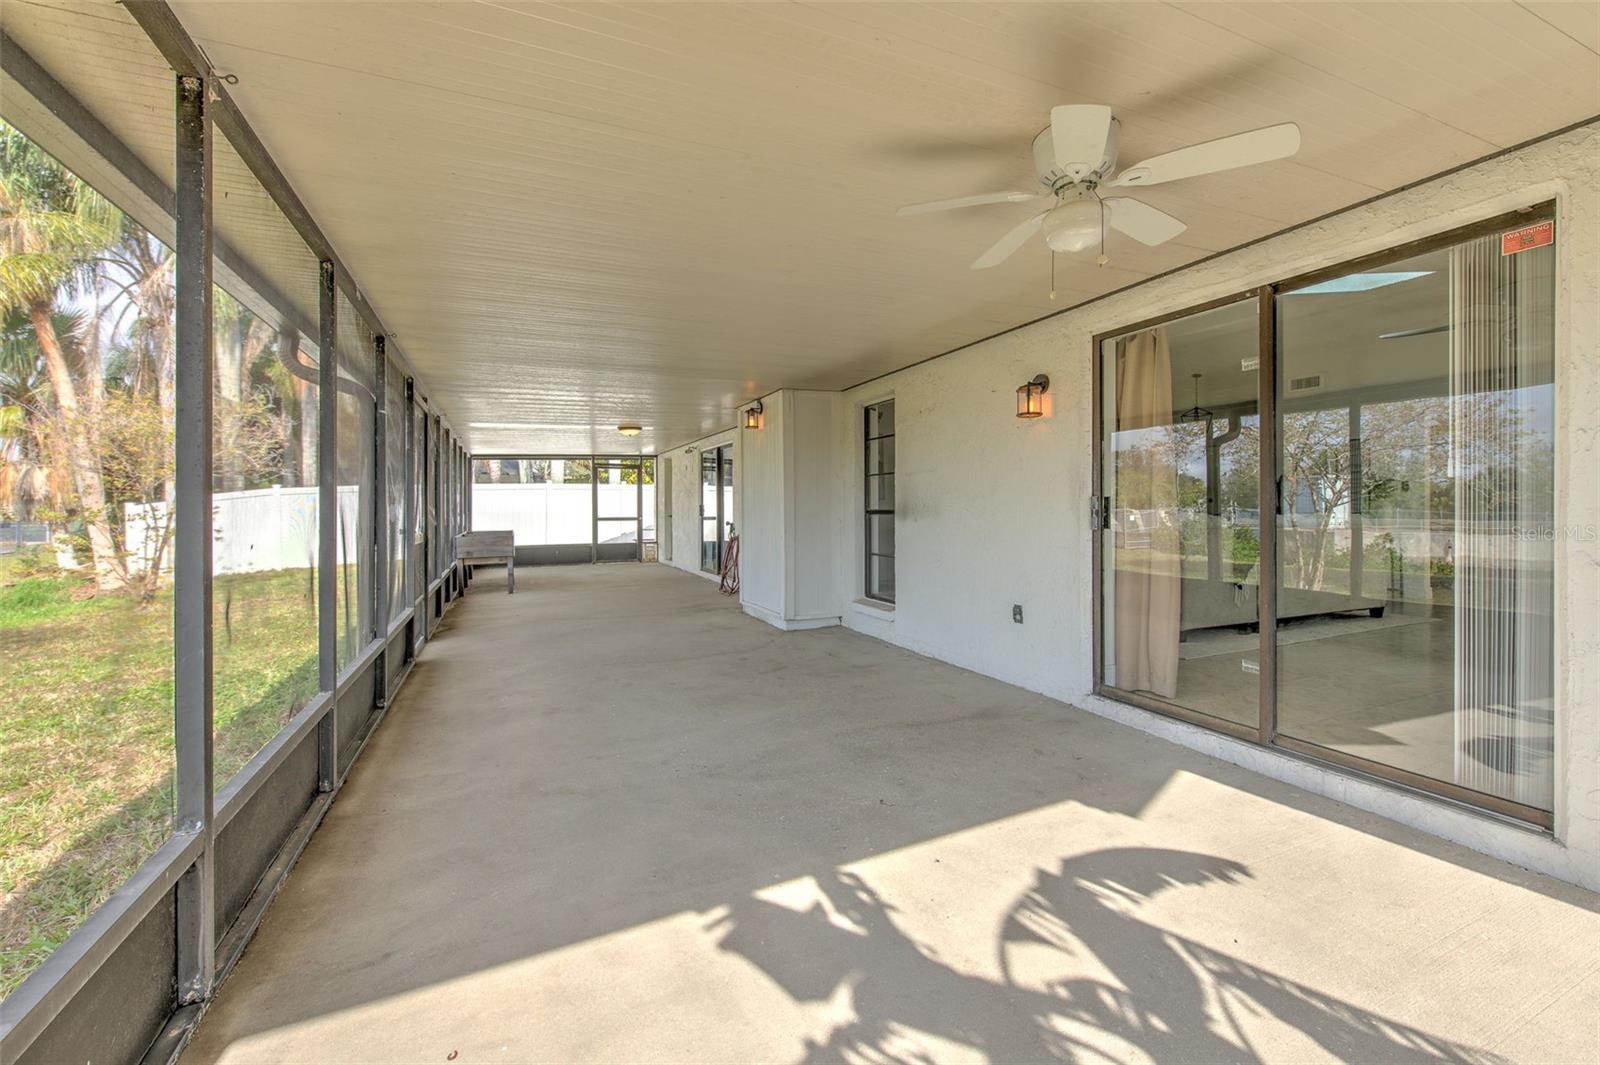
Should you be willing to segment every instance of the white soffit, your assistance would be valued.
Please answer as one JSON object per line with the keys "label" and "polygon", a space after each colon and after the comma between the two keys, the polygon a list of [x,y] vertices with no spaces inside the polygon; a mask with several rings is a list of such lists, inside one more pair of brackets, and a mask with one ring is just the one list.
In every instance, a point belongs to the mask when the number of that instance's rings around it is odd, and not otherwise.
{"label": "white soffit", "polygon": [[[1600,113],[1600,18],[1594,5],[1114,4],[793,4],[227,3],[176,0],[174,9],[220,70],[239,78],[230,91],[475,451],[656,451],[732,424],[736,404],[778,387],[840,388]],[[1152,250],[1113,235],[1103,269],[1090,256],[1058,258],[1058,301],[1049,301],[1049,256],[1036,241],[999,269],[974,273],[967,265],[1028,209],[1002,205],[916,219],[893,216],[902,203],[1033,185],[1027,146],[1055,103],[1108,102],[1123,121],[1123,163],[1189,143],[1287,120],[1301,124],[1304,149],[1292,160],[1140,191],[1139,196],[1190,223],[1178,240]],[[624,420],[647,427],[630,441],[613,431]]]}

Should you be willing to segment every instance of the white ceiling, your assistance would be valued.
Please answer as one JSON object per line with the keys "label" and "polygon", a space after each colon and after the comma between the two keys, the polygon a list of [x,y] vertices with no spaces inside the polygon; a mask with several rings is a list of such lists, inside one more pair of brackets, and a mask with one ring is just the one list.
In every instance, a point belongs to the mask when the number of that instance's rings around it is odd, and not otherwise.
{"label": "white ceiling", "polygon": [[[709,4],[253,3],[174,0],[174,9],[220,70],[239,77],[231,92],[474,451],[656,451],[732,424],[736,404],[781,386],[840,388],[1600,113],[1600,8],[1595,5]],[[1109,102],[1122,120],[1124,163],[1203,139],[1288,120],[1301,124],[1304,148],[1294,160],[1140,191],[1141,197],[1190,223],[1176,242],[1151,250],[1114,236],[1107,267],[1064,255],[1058,261],[1059,302],[1049,301],[1049,255],[1035,244],[991,272],[972,273],[968,263],[1029,209],[1007,205],[905,220],[892,215],[901,203],[1032,185],[1028,146],[1055,103]],[[629,442],[611,428],[628,419],[648,428]]]}

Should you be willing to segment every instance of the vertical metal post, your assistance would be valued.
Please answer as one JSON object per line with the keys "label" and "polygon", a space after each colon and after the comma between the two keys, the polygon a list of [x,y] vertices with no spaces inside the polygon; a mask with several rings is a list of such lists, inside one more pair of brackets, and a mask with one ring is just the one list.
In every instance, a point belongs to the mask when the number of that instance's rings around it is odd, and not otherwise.
{"label": "vertical metal post", "polygon": [[[337,302],[335,269],[332,262],[326,259],[319,264],[318,488],[319,510],[318,533],[318,571],[319,690],[332,693],[337,683],[338,611],[337,591],[339,582],[338,562],[337,409],[338,370],[337,341]],[[332,791],[337,779],[337,705],[330,707],[318,724],[318,791]]]}
{"label": "vertical metal post", "polygon": [[402,556],[405,562],[402,589],[413,609],[412,633],[414,638],[407,642],[407,659],[414,654],[416,626],[416,563],[414,543],[415,538],[417,489],[415,482],[417,445],[415,426],[415,379],[408,376],[404,381],[405,447],[404,456],[404,475],[406,489],[403,500]]}
{"label": "vertical metal post", "polygon": [[[375,501],[373,530],[374,558],[372,590],[374,607],[371,639],[385,640],[388,630],[390,575],[390,516],[387,504],[387,364],[385,335],[377,334],[373,340],[374,371],[374,487]],[[376,706],[387,704],[386,650],[378,653],[374,663],[374,689]]]}
{"label": "vertical metal post", "polygon": [[1276,294],[1272,286],[1264,286],[1258,295],[1259,341],[1258,360],[1260,467],[1258,510],[1260,515],[1258,576],[1259,682],[1258,736],[1261,743],[1272,744],[1276,731],[1276,674],[1277,656],[1276,633],[1278,574],[1277,560],[1279,467],[1277,451],[1279,437],[1276,407]]}
{"label": "vertical metal post", "polygon": [[198,835],[203,842],[197,861],[182,876],[177,887],[177,981],[179,1003],[201,1002],[210,996],[215,974],[215,891],[214,862],[212,570],[212,316],[212,133],[205,78],[179,75],[176,94],[175,430],[174,525],[174,657],[177,832]]}
{"label": "vertical metal post", "polygon": [[598,562],[598,535],[599,531],[598,504],[598,457],[591,454],[589,458],[591,469],[591,497],[592,517],[591,552],[591,564]]}
{"label": "vertical metal post", "polygon": [[636,476],[636,561],[643,561],[643,497],[644,475],[644,458],[640,456],[635,472]]}
{"label": "vertical metal post", "polygon": [[[436,413],[432,419],[432,476],[431,480],[432,494],[432,515],[429,523],[430,567],[429,584],[442,577],[443,567],[441,563],[442,509],[442,418]],[[442,614],[442,587],[438,599],[430,602],[430,611]]]}

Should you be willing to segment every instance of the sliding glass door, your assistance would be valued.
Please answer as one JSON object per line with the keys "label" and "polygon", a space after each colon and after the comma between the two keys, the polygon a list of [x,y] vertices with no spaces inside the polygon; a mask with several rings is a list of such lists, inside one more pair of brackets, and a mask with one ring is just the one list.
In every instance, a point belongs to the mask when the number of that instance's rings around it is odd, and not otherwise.
{"label": "sliding glass door", "polygon": [[731,443],[701,452],[702,489],[701,510],[702,538],[701,570],[710,573],[720,572],[733,515],[733,486],[734,482],[733,447]]}
{"label": "sliding glass door", "polygon": [[1278,299],[1278,460],[1282,501],[1278,522],[1278,732],[1286,739],[1543,810],[1551,808],[1553,736],[1553,592],[1551,540],[1537,531],[1553,530],[1554,248],[1548,245],[1504,255],[1499,233],[1490,233],[1378,267],[1283,290]]}
{"label": "sliding glass door", "polygon": [[1102,523],[1102,675],[1107,685],[1255,730],[1258,723],[1259,654],[1260,432],[1256,351],[1259,333],[1257,300],[1246,299],[1104,340],[1101,346],[1104,519]]}
{"label": "sliding glass door", "polygon": [[1548,825],[1553,796],[1554,676],[1554,225],[1547,212],[1532,211],[1099,338],[1096,354],[1099,383],[1097,688],[1129,702]]}

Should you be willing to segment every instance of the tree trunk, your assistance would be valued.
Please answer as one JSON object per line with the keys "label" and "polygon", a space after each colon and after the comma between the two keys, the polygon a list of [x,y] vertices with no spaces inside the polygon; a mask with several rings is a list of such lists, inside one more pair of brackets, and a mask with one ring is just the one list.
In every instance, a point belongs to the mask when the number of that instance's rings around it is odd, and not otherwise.
{"label": "tree trunk", "polygon": [[111,530],[92,422],[84,417],[79,407],[76,388],[52,322],[53,300],[34,300],[29,303],[28,313],[44,356],[53,392],[65,432],[67,455],[72,481],[87,528],[97,588],[103,591],[121,590],[127,587],[127,574]]}

